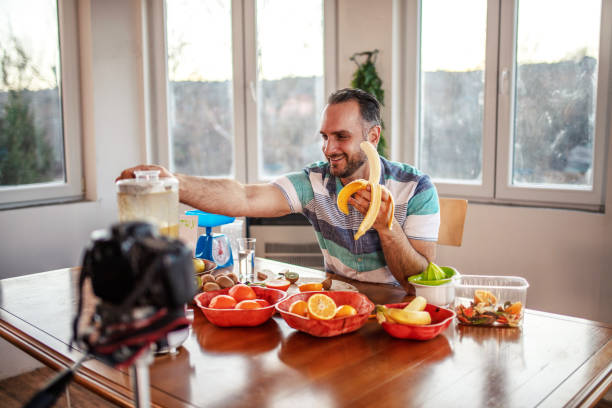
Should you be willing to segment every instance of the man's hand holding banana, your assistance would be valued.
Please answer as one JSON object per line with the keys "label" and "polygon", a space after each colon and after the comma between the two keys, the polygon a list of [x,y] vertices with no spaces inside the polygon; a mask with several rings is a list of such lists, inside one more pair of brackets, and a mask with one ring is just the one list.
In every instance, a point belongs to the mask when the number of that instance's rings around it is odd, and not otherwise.
{"label": "man's hand holding banana", "polygon": [[384,228],[391,229],[393,222],[394,203],[392,195],[383,185],[379,184],[381,172],[380,159],[375,147],[366,140],[360,144],[361,149],[365,152],[368,159],[369,171],[369,177],[367,181],[362,179],[356,180],[346,185],[339,193],[337,199],[337,204],[340,210],[345,214],[349,214],[348,203],[353,206],[365,217],[354,237],[356,241],[368,230],[373,227],[377,230]]}

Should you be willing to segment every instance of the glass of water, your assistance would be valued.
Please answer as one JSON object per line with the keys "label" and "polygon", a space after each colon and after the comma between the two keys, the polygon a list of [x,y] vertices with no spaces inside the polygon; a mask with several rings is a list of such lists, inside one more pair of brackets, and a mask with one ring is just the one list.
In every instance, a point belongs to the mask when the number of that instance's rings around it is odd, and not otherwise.
{"label": "glass of water", "polygon": [[247,282],[255,282],[255,270],[254,266],[255,262],[255,252],[256,238],[239,238],[237,241],[238,245],[240,282],[244,283]]}

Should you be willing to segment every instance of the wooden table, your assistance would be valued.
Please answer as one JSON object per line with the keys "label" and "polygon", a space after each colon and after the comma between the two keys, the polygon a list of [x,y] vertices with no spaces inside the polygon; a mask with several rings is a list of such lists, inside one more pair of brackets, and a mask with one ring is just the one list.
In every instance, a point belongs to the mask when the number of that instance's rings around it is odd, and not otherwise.
{"label": "wooden table", "polygon": [[[612,382],[612,326],[570,317],[527,310],[523,329],[470,327],[453,324],[438,337],[424,342],[394,339],[387,335],[373,318],[357,332],[333,338],[315,338],[290,328],[279,315],[256,328],[218,328],[210,324],[200,311],[196,310],[191,334],[177,355],[157,357],[150,368],[151,396],[154,405],[174,407],[343,407],[396,406],[465,407],[591,406],[606,393]],[[78,359],[82,353],[67,346],[71,333],[70,325],[77,300],[74,289],[78,270],[63,269],[0,281],[0,335],[50,367],[62,369]],[[133,405],[129,371],[111,368],[95,360],[89,360],[79,371],[75,380],[119,405]],[[352,282],[375,303],[393,303],[407,299],[403,290],[389,286]],[[289,265],[258,259],[258,267],[279,271]],[[304,276],[324,276],[319,271],[289,266]]]}

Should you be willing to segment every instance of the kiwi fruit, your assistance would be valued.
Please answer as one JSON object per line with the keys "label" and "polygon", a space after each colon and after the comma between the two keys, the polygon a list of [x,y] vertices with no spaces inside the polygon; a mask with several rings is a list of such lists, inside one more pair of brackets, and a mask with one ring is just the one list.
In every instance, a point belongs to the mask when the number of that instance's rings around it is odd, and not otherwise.
{"label": "kiwi fruit", "polygon": [[203,288],[204,291],[207,292],[211,291],[220,290],[221,288],[219,284],[215,282],[209,282],[211,281],[204,283]]}
{"label": "kiwi fruit", "polygon": [[201,275],[201,279],[203,284],[209,282],[215,282],[215,279],[213,275],[209,273]]}
{"label": "kiwi fruit", "polygon": [[284,273],[285,279],[289,281],[292,285],[293,284],[299,280],[299,274],[296,272],[290,271],[288,271]]}
{"label": "kiwi fruit", "polygon": [[330,290],[332,285],[332,280],[331,278],[327,278],[321,282],[322,284],[322,288],[325,290]]}
{"label": "kiwi fruit", "polygon": [[234,284],[238,283],[238,276],[237,278],[236,274],[232,273],[228,273],[227,275],[234,283]]}
{"label": "kiwi fruit", "polygon": [[225,275],[221,275],[216,278],[216,283],[222,288],[228,288],[233,286],[234,282],[229,276]]}

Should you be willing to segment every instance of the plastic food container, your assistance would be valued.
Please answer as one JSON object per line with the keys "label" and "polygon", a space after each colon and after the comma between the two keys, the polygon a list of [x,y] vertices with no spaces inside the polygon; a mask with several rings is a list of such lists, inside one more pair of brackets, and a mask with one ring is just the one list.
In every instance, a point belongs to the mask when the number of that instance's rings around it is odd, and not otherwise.
{"label": "plastic food container", "polygon": [[524,278],[512,276],[493,276],[461,275],[457,281],[455,287],[455,296],[454,305],[459,323],[469,325],[511,327],[521,327],[523,322],[528,283]]}
{"label": "plastic food container", "polygon": [[429,304],[443,307],[452,306],[455,298],[455,284],[461,275],[452,267],[445,266],[441,268],[449,278],[442,281],[427,282],[419,283],[423,281],[411,277],[408,282],[415,288],[416,296],[421,296],[425,298]]}

